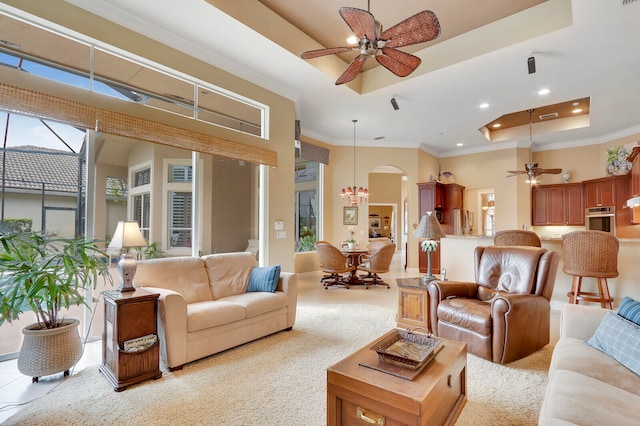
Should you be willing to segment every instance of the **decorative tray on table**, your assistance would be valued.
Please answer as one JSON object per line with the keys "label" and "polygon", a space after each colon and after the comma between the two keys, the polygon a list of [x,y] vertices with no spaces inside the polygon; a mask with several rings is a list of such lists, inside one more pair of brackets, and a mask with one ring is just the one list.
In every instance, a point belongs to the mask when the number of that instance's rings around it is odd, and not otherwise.
{"label": "decorative tray on table", "polygon": [[370,348],[378,353],[379,360],[385,362],[412,369],[419,370],[432,360],[443,346],[443,342],[441,339],[408,330],[396,329],[391,334]]}

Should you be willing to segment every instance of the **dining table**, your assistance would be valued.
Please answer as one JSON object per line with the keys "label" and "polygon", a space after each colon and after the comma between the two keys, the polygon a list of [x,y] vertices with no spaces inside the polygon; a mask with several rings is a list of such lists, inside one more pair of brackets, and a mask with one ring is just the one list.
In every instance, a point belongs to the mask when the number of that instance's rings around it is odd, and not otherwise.
{"label": "dining table", "polygon": [[[341,249],[341,253],[347,257],[347,264],[350,266],[358,266],[358,259],[361,254],[368,253],[368,249],[362,249],[356,248],[352,249],[346,248]],[[347,281],[349,285],[361,285],[365,282],[359,278],[357,273],[357,269],[353,269],[348,276]]]}

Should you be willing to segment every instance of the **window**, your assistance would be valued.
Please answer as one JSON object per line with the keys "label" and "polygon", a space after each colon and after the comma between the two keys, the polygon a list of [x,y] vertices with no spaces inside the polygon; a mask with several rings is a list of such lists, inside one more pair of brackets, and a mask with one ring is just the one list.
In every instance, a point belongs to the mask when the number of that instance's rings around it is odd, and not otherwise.
{"label": "window", "polygon": [[150,227],[150,193],[144,193],[142,194],[133,196],[133,220],[137,221],[140,227],[142,233],[146,241],[149,241],[150,235],[149,229]]}
{"label": "window", "polygon": [[191,247],[192,239],[191,240],[192,226],[191,216],[192,208],[192,196],[191,192],[175,192],[171,191],[169,194],[170,209],[169,214],[169,225],[170,247]]}
{"label": "window", "polygon": [[192,182],[192,165],[169,165],[169,183],[175,183],[177,182],[182,183],[188,183]]}
{"label": "window", "polygon": [[318,236],[318,229],[317,204],[319,163],[314,161],[298,160],[295,166],[295,199],[296,251],[309,251],[314,250],[314,244]]}
{"label": "window", "polygon": [[148,168],[134,173],[134,187],[137,187],[150,184],[151,178],[151,172],[150,168]]}

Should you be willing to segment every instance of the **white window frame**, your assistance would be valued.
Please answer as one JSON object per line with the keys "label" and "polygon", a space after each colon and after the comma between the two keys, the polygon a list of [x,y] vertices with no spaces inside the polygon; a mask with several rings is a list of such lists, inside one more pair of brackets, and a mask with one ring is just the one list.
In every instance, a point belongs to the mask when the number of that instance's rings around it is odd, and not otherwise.
{"label": "white window frame", "polygon": [[[170,222],[170,192],[190,192],[192,198],[191,203],[192,209],[198,209],[199,205],[196,200],[197,194],[194,194],[194,187],[193,182],[169,182],[170,175],[169,170],[172,165],[186,165],[192,167],[192,178],[201,180],[201,176],[197,173],[191,158],[164,158],[163,163],[162,212],[162,239],[164,251],[172,256],[191,256],[193,251],[193,247],[171,247]],[[198,231],[193,219],[193,210],[191,214],[192,219],[191,230],[192,235],[191,240],[192,246],[198,242],[194,234]],[[197,164],[202,167],[200,159]]]}
{"label": "white window frame", "polygon": [[[152,212],[153,200],[153,194],[152,190],[154,177],[153,161],[145,161],[129,168],[129,183],[128,206],[128,219],[135,220],[139,219],[133,215],[135,215],[134,206],[134,197],[149,194],[149,205],[150,207],[148,228],[141,226],[141,231],[148,231],[148,242],[154,241],[153,228],[153,216]],[[150,183],[145,185],[134,187],[135,181],[135,174],[146,169],[150,169]]]}

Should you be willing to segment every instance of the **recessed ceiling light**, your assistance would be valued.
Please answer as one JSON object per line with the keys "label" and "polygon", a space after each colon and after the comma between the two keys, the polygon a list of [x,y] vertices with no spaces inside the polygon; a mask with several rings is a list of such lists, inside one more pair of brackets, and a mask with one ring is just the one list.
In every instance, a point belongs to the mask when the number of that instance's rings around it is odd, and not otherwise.
{"label": "recessed ceiling light", "polygon": [[354,35],[350,36],[349,36],[346,41],[348,44],[353,45],[358,44],[359,38]]}
{"label": "recessed ceiling light", "polygon": [[574,107],[580,105],[580,102],[576,101],[572,103],[572,107],[573,105]]}
{"label": "recessed ceiling light", "polygon": [[572,113],[577,114],[583,111],[581,108],[577,108],[573,110],[572,109]]}
{"label": "recessed ceiling light", "polygon": [[465,145],[462,143],[458,143],[455,145],[459,147]]}
{"label": "recessed ceiling light", "polygon": [[546,95],[550,93],[550,90],[545,88],[546,89],[543,89],[539,90],[538,94],[541,95]]}
{"label": "recessed ceiling light", "polygon": [[501,124],[500,123],[496,123],[492,125],[493,128],[497,128],[501,127]]}
{"label": "recessed ceiling light", "polygon": [[489,107],[489,104],[487,103],[481,103],[479,107],[483,109],[485,109]]}
{"label": "recessed ceiling light", "polygon": [[441,131],[440,136],[446,136],[447,134],[447,132],[442,132]]}

